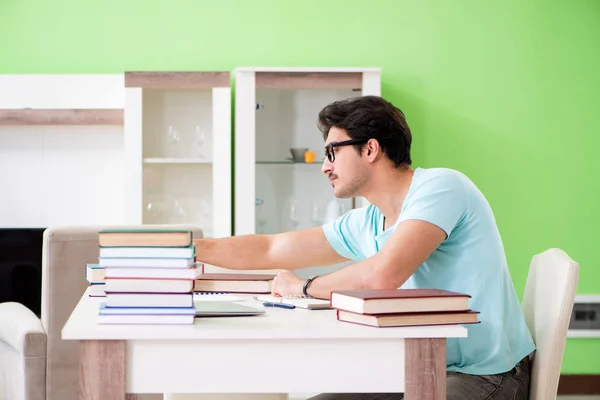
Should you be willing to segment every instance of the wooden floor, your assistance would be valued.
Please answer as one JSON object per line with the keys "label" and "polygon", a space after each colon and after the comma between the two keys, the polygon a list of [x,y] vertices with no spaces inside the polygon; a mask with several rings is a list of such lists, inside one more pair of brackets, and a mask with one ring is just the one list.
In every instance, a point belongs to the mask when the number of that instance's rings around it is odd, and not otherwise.
{"label": "wooden floor", "polygon": [[558,396],[558,400],[600,400],[600,395],[596,396]]}
{"label": "wooden floor", "polygon": [[[558,396],[557,400],[600,400],[600,395],[596,396]],[[311,395],[309,394],[292,394],[294,395],[290,395],[289,400],[305,400]]]}

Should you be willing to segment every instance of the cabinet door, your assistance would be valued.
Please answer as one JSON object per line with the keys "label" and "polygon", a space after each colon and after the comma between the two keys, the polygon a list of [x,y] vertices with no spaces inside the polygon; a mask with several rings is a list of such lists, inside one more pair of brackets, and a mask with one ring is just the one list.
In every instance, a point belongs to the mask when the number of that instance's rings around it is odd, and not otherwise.
{"label": "cabinet door", "polygon": [[[202,79],[206,73],[146,73],[141,77],[134,74],[126,76],[127,96],[125,119],[128,185],[126,198],[128,222],[148,224],[192,224],[201,227],[205,237],[223,237],[231,235],[231,112],[229,80],[220,75],[211,75],[212,79]],[[127,85],[128,78],[138,86]]]}
{"label": "cabinet door", "polygon": [[367,94],[379,94],[379,72],[336,71],[283,71],[279,72],[241,69],[236,74],[236,120],[235,143],[236,166],[235,185],[235,234],[276,233],[315,227],[334,220],[353,208],[367,204],[359,198],[338,199],[334,196],[327,176],[322,173],[324,154],[324,139],[317,126],[318,113],[325,106],[334,101]]}

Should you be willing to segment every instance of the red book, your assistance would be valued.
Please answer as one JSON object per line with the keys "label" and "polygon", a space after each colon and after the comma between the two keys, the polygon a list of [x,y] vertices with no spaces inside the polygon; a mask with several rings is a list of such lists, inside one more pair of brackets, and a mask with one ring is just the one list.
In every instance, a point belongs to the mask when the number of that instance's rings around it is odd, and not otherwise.
{"label": "red book", "polygon": [[330,303],[333,308],[363,314],[403,313],[453,311],[468,311],[470,295],[438,289],[399,289],[395,290],[356,290],[332,291],[330,295]]}

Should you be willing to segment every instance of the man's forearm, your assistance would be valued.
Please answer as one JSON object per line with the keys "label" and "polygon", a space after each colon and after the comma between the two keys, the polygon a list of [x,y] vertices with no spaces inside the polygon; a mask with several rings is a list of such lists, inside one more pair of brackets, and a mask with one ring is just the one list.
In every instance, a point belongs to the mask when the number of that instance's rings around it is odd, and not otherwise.
{"label": "man's forearm", "polygon": [[224,268],[242,270],[276,269],[278,267],[270,264],[268,254],[271,240],[269,235],[247,235],[235,236],[227,238],[211,239],[195,239],[197,261]]}
{"label": "man's forearm", "polygon": [[308,294],[314,297],[324,299],[329,299],[331,290],[365,290],[396,289],[396,287],[383,277],[375,266],[373,260],[366,260],[350,265],[344,268],[326,275],[320,276],[314,279],[310,284],[307,291]]}

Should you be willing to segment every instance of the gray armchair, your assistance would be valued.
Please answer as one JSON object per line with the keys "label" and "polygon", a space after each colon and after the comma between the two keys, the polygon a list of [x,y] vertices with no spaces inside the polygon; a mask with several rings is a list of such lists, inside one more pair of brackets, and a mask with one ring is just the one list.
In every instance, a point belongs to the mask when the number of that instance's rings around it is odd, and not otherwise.
{"label": "gray armchair", "polygon": [[[0,400],[71,400],[77,398],[79,373],[78,366],[79,355],[77,342],[61,340],[61,331],[72,311],[88,286],[85,276],[85,264],[98,262],[98,230],[115,226],[97,226],[95,227],[71,227],[49,228],[44,233],[42,267],[42,292],[41,321],[27,308],[21,304],[12,302],[0,304]],[[194,238],[202,238],[202,230],[198,227],[187,225],[144,225],[143,228],[183,228],[192,230]],[[139,400],[162,399],[162,394],[155,395],[138,395]]]}

